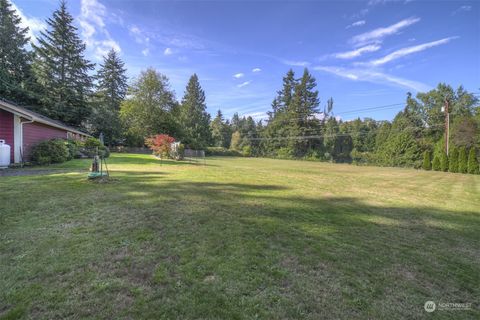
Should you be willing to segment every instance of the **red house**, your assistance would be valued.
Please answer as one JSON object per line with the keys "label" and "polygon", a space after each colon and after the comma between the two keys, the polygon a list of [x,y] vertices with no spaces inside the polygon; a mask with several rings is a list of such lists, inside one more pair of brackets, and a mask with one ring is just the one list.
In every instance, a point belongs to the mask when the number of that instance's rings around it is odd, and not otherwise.
{"label": "red house", "polygon": [[58,121],[46,117],[22,107],[16,105],[12,103],[4,101],[0,99],[0,140],[5,140],[6,144],[10,145],[11,149],[11,163],[17,163],[28,160],[33,146],[42,141],[54,138],[75,139],[84,140],[89,135],[68,126]]}

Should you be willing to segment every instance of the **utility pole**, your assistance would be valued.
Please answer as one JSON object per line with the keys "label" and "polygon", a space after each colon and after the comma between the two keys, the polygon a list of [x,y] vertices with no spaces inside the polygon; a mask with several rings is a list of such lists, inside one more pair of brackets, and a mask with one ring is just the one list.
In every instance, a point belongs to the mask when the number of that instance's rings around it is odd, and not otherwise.
{"label": "utility pole", "polygon": [[447,157],[449,153],[449,112],[449,103],[447,98],[445,98],[445,105],[444,109],[445,113],[445,146]]}

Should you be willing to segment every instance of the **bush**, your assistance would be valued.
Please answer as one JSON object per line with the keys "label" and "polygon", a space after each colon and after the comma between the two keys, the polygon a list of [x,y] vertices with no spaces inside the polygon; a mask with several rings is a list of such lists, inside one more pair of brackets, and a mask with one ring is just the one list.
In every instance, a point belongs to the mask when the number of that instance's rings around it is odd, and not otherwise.
{"label": "bush", "polygon": [[468,158],[468,173],[473,174],[478,174],[479,172],[479,165],[476,154],[475,148],[472,147],[470,150]]}
{"label": "bush", "polygon": [[454,147],[450,150],[449,154],[448,159],[449,157],[449,167],[448,171],[454,173],[458,172],[458,150]]}
{"label": "bush", "polygon": [[238,151],[221,147],[207,147],[205,151],[205,154],[208,156],[242,156],[242,154]]}
{"label": "bush", "polygon": [[110,154],[110,150],[104,145],[102,144],[100,140],[93,137],[88,137],[83,144],[83,148],[80,148],[80,151],[90,157],[96,156],[97,152],[97,147],[98,149],[98,153],[100,157],[104,158],[108,158]]}
{"label": "bush", "polygon": [[283,159],[292,159],[294,158],[294,154],[292,149],[287,147],[281,147],[283,148],[279,148],[276,152],[276,157]]}
{"label": "bush", "polygon": [[242,155],[245,157],[250,157],[252,154],[252,147],[248,145],[242,148]]}
{"label": "bush", "polygon": [[465,147],[461,147],[459,150],[458,159],[458,172],[461,173],[467,173],[467,168],[468,164],[466,148]]}
{"label": "bush", "polygon": [[423,164],[422,166],[424,170],[431,170],[431,166],[430,153],[429,151],[425,151],[424,153],[423,160]]}
{"label": "bush", "polygon": [[441,162],[439,157],[438,156],[434,156],[434,158],[432,164],[432,169],[435,171],[440,171],[441,169]]}
{"label": "bush", "polygon": [[46,165],[54,163],[60,163],[64,162],[68,160],[70,155],[65,140],[61,139],[53,139],[41,142],[33,148],[31,157],[33,162],[42,165]]}
{"label": "bush", "polygon": [[445,151],[444,150],[441,154],[440,159],[440,165],[441,171],[446,172],[448,171],[449,163],[449,161],[447,155]]}
{"label": "bush", "polygon": [[83,147],[83,143],[78,140],[77,140],[70,139],[65,141],[65,144],[68,150],[69,155],[68,160],[74,159],[75,158],[79,158],[81,157],[80,148]]}

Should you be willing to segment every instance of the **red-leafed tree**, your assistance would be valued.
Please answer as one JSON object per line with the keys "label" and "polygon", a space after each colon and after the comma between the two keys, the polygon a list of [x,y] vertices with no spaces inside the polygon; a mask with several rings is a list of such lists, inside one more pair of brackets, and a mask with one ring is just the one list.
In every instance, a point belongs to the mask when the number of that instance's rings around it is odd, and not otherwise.
{"label": "red-leafed tree", "polygon": [[161,158],[167,157],[169,154],[171,149],[171,145],[175,142],[174,138],[166,134],[159,134],[152,136],[145,139],[145,144],[152,150],[155,155]]}

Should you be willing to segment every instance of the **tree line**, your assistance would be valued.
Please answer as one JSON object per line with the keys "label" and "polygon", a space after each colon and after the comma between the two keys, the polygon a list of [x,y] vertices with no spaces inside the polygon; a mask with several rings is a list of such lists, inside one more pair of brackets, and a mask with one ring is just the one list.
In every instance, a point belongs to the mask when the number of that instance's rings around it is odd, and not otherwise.
{"label": "tree line", "polygon": [[[220,109],[212,120],[207,110],[205,93],[196,74],[190,77],[181,100],[177,100],[166,76],[151,68],[142,71],[138,77],[129,83],[127,78],[125,65],[116,51],[109,51],[96,71],[96,65],[85,57],[86,45],[80,38],[64,0],[46,21],[47,29],[41,32],[36,42],[32,43],[28,37],[28,28],[22,28],[20,18],[7,0],[0,0],[0,97],[25,105],[40,113],[86,131],[96,136],[103,133],[107,145],[143,146],[146,137],[161,133],[170,135],[190,148],[199,149],[214,147],[232,150],[249,156],[312,159],[336,162],[349,162],[390,166],[403,166],[457,172],[469,171],[469,163],[475,172],[473,163],[478,164],[478,152],[480,145],[480,110],[476,96],[460,87],[455,89],[444,83],[427,93],[407,94],[404,107],[392,121],[380,121],[369,118],[344,121],[334,115],[334,100],[329,98],[322,109],[315,77],[306,69],[298,77],[292,69],[286,73],[274,98],[267,118],[260,121],[234,114],[231,119],[225,119]],[[449,155],[445,151],[445,100],[450,104],[450,142]]]}

